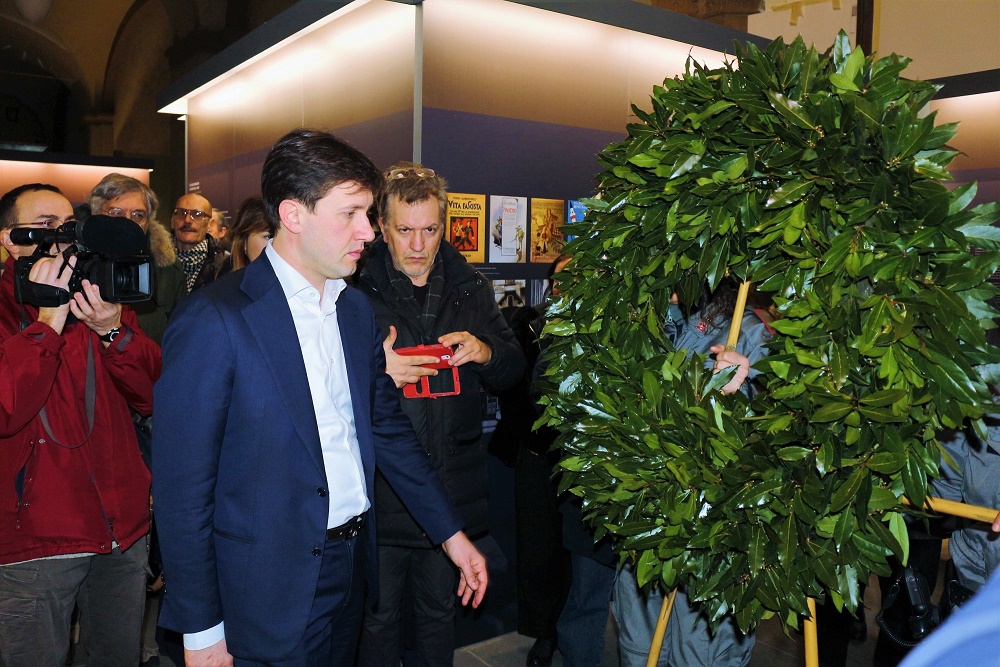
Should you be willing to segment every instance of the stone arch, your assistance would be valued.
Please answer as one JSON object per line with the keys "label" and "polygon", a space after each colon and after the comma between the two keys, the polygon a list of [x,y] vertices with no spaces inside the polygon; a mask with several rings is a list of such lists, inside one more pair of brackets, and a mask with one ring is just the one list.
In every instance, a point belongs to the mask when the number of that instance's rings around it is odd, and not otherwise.
{"label": "stone arch", "polygon": [[132,5],[119,26],[111,47],[99,96],[102,108],[112,114],[108,119],[111,124],[109,139],[115,151],[128,154],[165,155],[170,153],[170,123],[175,122],[173,118],[156,113],[155,96],[171,78],[171,72],[165,54],[175,40],[174,16],[167,6],[172,3],[156,0],[140,0]]}

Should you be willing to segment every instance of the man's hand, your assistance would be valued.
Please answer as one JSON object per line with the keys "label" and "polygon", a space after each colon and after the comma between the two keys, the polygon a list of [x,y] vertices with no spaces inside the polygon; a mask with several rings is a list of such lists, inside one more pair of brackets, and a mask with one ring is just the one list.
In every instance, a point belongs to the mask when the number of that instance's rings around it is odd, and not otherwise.
{"label": "man's hand", "polygon": [[386,372],[394,381],[397,388],[401,388],[405,385],[416,383],[422,376],[434,376],[439,373],[436,369],[422,367],[425,364],[433,364],[438,361],[438,357],[431,355],[408,356],[396,354],[393,349],[398,334],[394,326],[390,325],[388,334],[383,343],[386,361]]}
{"label": "man's hand", "polygon": [[[72,312],[83,323],[100,335],[104,335],[110,330],[121,326],[121,318],[122,306],[116,303],[112,304],[104,301],[101,297],[99,288],[88,280],[82,280],[82,290],[74,295],[69,305]],[[104,343],[106,348],[110,343]]]}
{"label": "man's hand", "polygon": [[991,527],[992,531],[996,533],[1000,533],[1000,512],[994,520]]}
{"label": "man's hand", "polygon": [[482,365],[488,364],[492,357],[492,351],[490,346],[466,331],[448,333],[438,338],[438,342],[455,350],[449,362],[451,366],[457,367],[469,362],[478,363]]}
{"label": "man's hand", "polygon": [[204,649],[196,650],[184,649],[184,656],[186,667],[233,667],[234,663],[232,656],[228,652],[225,638],[215,644]]}
{"label": "man's hand", "polygon": [[460,579],[457,594],[461,598],[463,606],[467,606],[471,597],[473,608],[478,608],[486,592],[488,584],[488,573],[486,560],[482,553],[476,548],[463,532],[459,531],[443,543],[442,547],[448,557],[460,569]]}
{"label": "man's hand", "polygon": [[[67,289],[76,263],[76,256],[71,256],[68,261],[68,265],[60,271],[63,264],[63,259],[60,255],[56,257],[44,257],[36,261],[30,270],[28,277],[31,282]],[[53,308],[39,308],[38,321],[45,323],[61,335],[70,309],[69,303]]]}
{"label": "man's hand", "polygon": [[738,391],[747,378],[749,374],[750,363],[748,358],[734,351],[726,350],[725,345],[716,345],[709,348],[716,356],[716,360],[714,366],[714,371],[717,372],[731,366],[738,366],[736,373],[732,380],[722,388],[722,393],[729,394]]}

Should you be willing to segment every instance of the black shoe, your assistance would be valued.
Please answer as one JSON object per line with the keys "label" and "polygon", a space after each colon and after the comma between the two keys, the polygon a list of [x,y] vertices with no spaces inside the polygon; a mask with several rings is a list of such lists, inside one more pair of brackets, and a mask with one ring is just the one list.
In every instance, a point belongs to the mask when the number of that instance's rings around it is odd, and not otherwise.
{"label": "black shoe", "polygon": [[526,665],[529,667],[550,667],[554,652],[556,648],[556,640],[553,638],[538,638],[529,651],[527,657]]}

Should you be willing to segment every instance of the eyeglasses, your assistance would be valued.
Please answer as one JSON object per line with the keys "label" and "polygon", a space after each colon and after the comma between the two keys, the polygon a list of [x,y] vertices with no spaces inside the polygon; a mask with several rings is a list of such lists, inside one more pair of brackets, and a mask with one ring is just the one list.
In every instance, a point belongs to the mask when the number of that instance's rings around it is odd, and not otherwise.
{"label": "eyeglasses", "polygon": [[52,217],[27,223],[14,224],[14,227],[29,227],[43,229],[55,229],[67,223],[76,223],[77,221],[74,217],[70,217],[63,220],[56,217]]}
{"label": "eyeglasses", "polygon": [[137,210],[126,211],[122,208],[114,207],[106,210],[103,214],[113,217],[126,217],[138,224],[143,224],[147,219],[147,213],[143,210]]}
{"label": "eyeglasses", "polygon": [[418,178],[428,178],[435,177],[436,174],[434,170],[427,168],[422,168],[405,167],[390,170],[386,176],[386,180],[396,180],[414,176]]}
{"label": "eyeglasses", "polygon": [[173,217],[183,218],[190,217],[194,220],[199,222],[211,218],[211,214],[200,210],[196,210],[181,208],[175,208],[172,213]]}

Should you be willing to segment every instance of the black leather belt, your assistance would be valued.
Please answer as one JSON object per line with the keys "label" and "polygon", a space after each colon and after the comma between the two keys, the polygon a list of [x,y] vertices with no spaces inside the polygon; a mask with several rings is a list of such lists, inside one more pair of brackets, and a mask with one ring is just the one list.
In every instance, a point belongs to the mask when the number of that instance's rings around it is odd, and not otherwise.
{"label": "black leather belt", "polygon": [[355,537],[360,533],[365,521],[365,515],[361,514],[351,519],[339,526],[327,529],[326,536],[327,541],[348,539]]}

